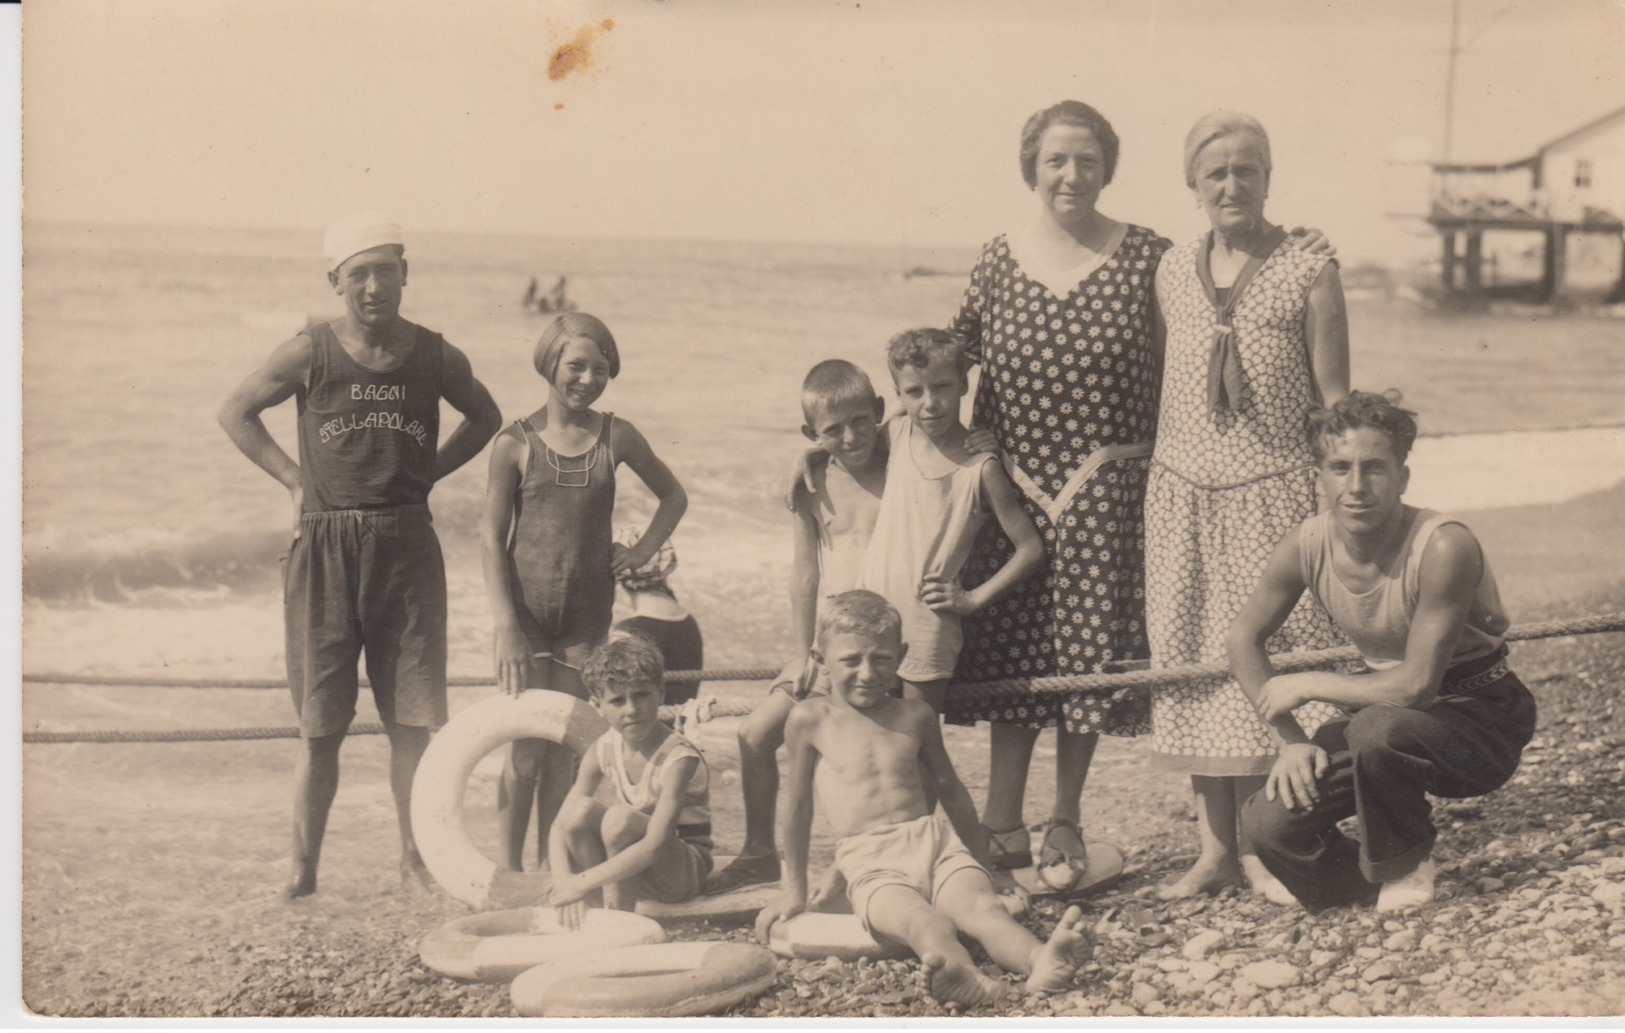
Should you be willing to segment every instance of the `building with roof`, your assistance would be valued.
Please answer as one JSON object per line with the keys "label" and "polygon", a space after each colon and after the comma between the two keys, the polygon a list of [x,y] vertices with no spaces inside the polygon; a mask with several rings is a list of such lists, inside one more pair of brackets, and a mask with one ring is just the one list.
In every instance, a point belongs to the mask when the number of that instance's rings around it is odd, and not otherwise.
{"label": "building with roof", "polygon": [[[1441,282],[1446,289],[1467,294],[1521,296],[1548,302],[1571,296],[1577,267],[1583,267],[1594,290],[1600,274],[1602,291],[1610,301],[1625,301],[1625,106],[1552,139],[1527,157],[1498,164],[1434,163],[1432,196],[1427,220],[1441,236]],[[1501,256],[1538,254],[1538,276],[1521,276]],[[1486,234],[1503,241],[1486,260]]]}

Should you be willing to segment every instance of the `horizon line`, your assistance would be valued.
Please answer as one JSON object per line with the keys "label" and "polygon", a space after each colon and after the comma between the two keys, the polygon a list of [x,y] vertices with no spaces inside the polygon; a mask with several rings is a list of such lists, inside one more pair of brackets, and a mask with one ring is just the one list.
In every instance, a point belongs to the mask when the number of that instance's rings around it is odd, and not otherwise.
{"label": "horizon line", "polygon": [[[898,242],[871,239],[721,235],[712,236],[598,233],[552,233],[524,229],[453,228],[431,223],[411,228],[411,233],[420,233],[473,236],[524,237],[566,241],[597,241],[724,244],[735,243],[810,246],[943,249],[977,250],[984,242],[964,243]],[[77,217],[36,216],[31,219],[25,211],[21,223],[25,239],[30,225],[60,228],[91,228],[112,227],[122,229],[245,231],[258,232],[307,232],[319,238],[325,228],[321,225],[271,224],[162,221],[117,218],[96,220]]]}

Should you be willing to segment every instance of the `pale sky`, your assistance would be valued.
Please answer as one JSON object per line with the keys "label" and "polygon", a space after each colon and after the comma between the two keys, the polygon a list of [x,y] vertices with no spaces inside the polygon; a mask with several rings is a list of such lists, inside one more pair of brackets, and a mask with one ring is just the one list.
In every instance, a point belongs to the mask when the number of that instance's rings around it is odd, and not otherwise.
{"label": "pale sky", "polygon": [[[1205,228],[1181,177],[1183,132],[1204,111],[1223,106],[1255,114],[1271,132],[1275,166],[1269,216],[1324,227],[1351,259],[1391,252],[1398,228],[1385,213],[1421,203],[1420,185],[1386,161],[1406,139],[1440,149],[1451,11],[1449,0],[1077,0],[1061,3],[775,0],[759,3],[712,0],[461,0],[28,0],[24,22],[26,216],[31,219],[316,228],[354,207],[381,207],[415,228],[588,236],[843,241],[973,247],[1033,210],[1015,160],[1020,125],[1032,111],[1069,96],[1100,107],[1123,139],[1123,159],[1100,209],[1182,240]],[[1625,4],[1617,0],[1463,0],[1454,157],[1461,161],[1513,159],[1625,102]],[[554,81],[547,73],[554,49],[601,22],[587,67]]]}

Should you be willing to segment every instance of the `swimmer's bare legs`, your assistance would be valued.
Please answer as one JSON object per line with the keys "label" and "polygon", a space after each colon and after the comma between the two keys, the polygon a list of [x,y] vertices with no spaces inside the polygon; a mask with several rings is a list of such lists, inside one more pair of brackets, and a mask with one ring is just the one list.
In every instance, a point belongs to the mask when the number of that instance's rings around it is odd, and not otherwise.
{"label": "swimmer's bare legs", "polygon": [[[999,1003],[1008,993],[1005,985],[982,974],[960,941],[955,921],[944,911],[932,906],[915,889],[900,885],[886,885],[876,890],[868,902],[868,923],[874,932],[906,943],[922,961],[932,996],[943,1003],[955,1003],[967,1007]],[[991,897],[991,883],[987,893]]]}
{"label": "swimmer's bare legs", "polygon": [[760,702],[741,726],[738,736],[742,790],[745,814],[745,838],[736,863],[757,861],[764,874],[770,870],[776,879],[779,867],[776,854],[774,828],[779,780],[777,752],[783,744],[785,723],[796,702],[787,692],[775,690]]}
{"label": "swimmer's bare legs", "polygon": [[544,740],[527,738],[513,741],[509,746],[498,785],[497,813],[499,836],[498,850],[505,868],[514,871],[524,871],[523,854],[533,805],[536,801],[536,791],[543,762]]}
{"label": "swimmer's bare legs", "polygon": [[[605,808],[600,827],[607,856],[615,856],[643,840],[647,833],[650,815],[618,803]],[[605,907],[621,910],[633,910],[639,898],[638,888],[641,872],[625,880],[605,887],[604,897]],[[664,870],[687,863],[687,849],[677,835],[672,834],[662,843],[645,870]]]}
{"label": "swimmer's bare legs", "polygon": [[1197,810],[1200,853],[1193,867],[1178,879],[1159,886],[1155,894],[1162,900],[1181,899],[1202,894],[1213,894],[1227,887],[1243,885],[1245,878],[1239,833],[1239,816],[1241,805],[1255,792],[1263,787],[1264,776],[1209,776],[1193,775],[1191,779]]}
{"label": "swimmer's bare legs", "polygon": [[430,739],[430,730],[426,727],[403,725],[385,721],[384,725],[391,746],[390,779],[395,803],[402,847],[400,870],[403,889],[410,893],[433,893],[434,883],[417,848],[411,824],[411,790],[417,768]]}
{"label": "swimmer's bare legs", "polygon": [[[523,872],[525,843],[533,806],[536,815],[539,864],[547,861],[550,830],[574,778],[575,756],[570,750],[542,739],[519,739],[511,744],[498,786],[498,807],[499,853],[506,868]],[[577,669],[557,661],[538,658],[532,669],[532,688],[558,691],[581,698],[587,696]]]}
{"label": "swimmer's bare legs", "polygon": [[994,962],[1007,971],[1026,976],[1026,991],[1036,993],[1060,992],[1070,988],[1077,971],[1092,956],[1093,944],[1078,906],[1068,907],[1047,942],[1040,942],[1031,932],[1013,919],[995,894],[991,880],[982,869],[965,868],[950,875],[937,894],[936,906],[950,917],[959,930],[982,945]]}
{"label": "swimmer's bare legs", "polygon": [[347,734],[342,731],[336,734],[302,739],[303,749],[296,764],[294,801],[292,858],[290,878],[281,893],[285,898],[294,899],[315,893],[317,886],[317,871],[328,818],[337,789],[339,773],[339,751]]}
{"label": "swimmer's bare legs", "polygon": [[[602,863],[608,858],[602,836],[602,827],[606,810],[604,805],[591,798],[579,797],[567,801],[556,818],[556,827],[561,829],[573,872],[581,872]],[[585,897],[591,907],[603,903],[604,893],[595,889]]]}
{"label": "swimmer's bare legs", "polygon": [[949,679],[937,679],[918,682],[902,680],[904,698],[927,702],[939,716],[943,713],[949,683]]}
{"label": "swimmer's bare legs", "polygon": [[[940,719],[944,709],[950,679],[937,679],[919,682],[900,680],[904,698],[928,703]],[[923,783],[927,813],[935,812],[937,805],[937,791],[935,783],[929,779],[923,779]]]}
{"label": "swimmer's bare legs", "polygon": [[[600,840],[603,844],[606,857],[615,856],[643,838],[648,826],[648,815],[620,804],[605,807],[600,823]],[[626,911],[634,910],[638,899],[636,888],[636,877],[603,886],[605,908]]]}

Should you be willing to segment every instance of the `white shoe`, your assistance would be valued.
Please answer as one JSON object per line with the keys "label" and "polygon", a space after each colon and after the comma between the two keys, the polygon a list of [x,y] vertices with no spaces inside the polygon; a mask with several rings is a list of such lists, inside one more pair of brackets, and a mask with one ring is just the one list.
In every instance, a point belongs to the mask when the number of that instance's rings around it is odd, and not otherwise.
{"label": "white shoe", "polygon": [[1300,907],[1301,903],[1281,881],[1268,871],[1256,855],[1244,854],[1239,858],[1244,875],[1254,893],[1279,906],[1292,907]]}
{"label": "white shoe", "polygon": [[1436,867],[1430,856],[1425,859],[1408,875],[1382,883],[1376,903],[1376,911],[1385,912],[1420,906],[1434,900]]}

